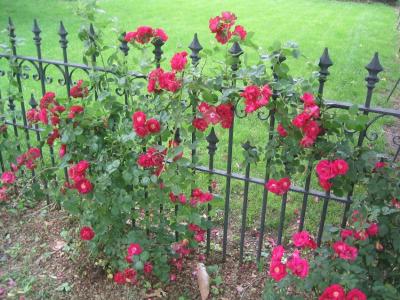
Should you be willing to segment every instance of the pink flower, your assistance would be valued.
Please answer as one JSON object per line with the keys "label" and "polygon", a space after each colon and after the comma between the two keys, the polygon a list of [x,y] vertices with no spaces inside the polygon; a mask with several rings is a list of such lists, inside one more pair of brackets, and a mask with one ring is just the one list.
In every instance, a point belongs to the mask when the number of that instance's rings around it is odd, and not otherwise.
{"label": "pink flower", "polygon": [[200,118],[195,118],[192,122],[193,127],[194,127],[199,130],[203,132],[208,128],[208,124],[204,119]]}
{"label": "pink flower", "polygon": [[271,276],[274,280],[278,282],[285,278],[287,274],[286,265],[281,263],[282,262],[275,261],[271,261],[270,267],[269,270],[269,276]]}
{"label": "pink flower", "polygon": [[341,237],[343,241],[347,239],[348,237],[352,237],[353,235],[353,230],[347,229],[342,229],[340,233]]}
{"label": "pink flower", "polygon": [[137,271],[131,268],[126,268],[124,272],[126,282],[133,283],[131,284],[136,284],[137,282],[137,277],[136,279]]}
{"label": "pink flower", "polygon": [[371,223],[367,229],[368,236],[375,236],[377,235],[379,231],[379,227],[377,223]]}
{"label": "pink flower", "polygon": [[336,254],[338,254],[339,257],[345,260],[349,260],[353,261],[357,258],[358,254],[358,252],[357,248],[350,246],[344,242],[342,241],[338,241],[333,244],[333,248]]}
{"label": "pink flower", "polygon": [[85,226],[81,228],[80,232],[80,236],[82,240],[86,240],[88,241],[93,239],[95,235],[95,234],[92,228],[88,226]]}
{"label": "pink flower", "polygon": [[286,178],[283,178],[278,181],[274,179],[271,179],[265,184],[265,188],[269,191],[273,193],[278,195],[282,195],[286,193],[289,190],[291,183],[289,178],[285,177]]}
{"label": "pink flower", "polygon": [[136,111],[132,116],[133,125],[136,126],[144,126],[146,122],[146,115],[145,113],[141,111]]}
{"label": "pink flower", "polygon": [[149,131],[149,132],[154,133],[158,133],[160,130],[160,124],[158,120],[154,119],[150,119],[146,122],[146,126]]}
{"label": "pink flower", "polygon": [[207,123],[211,123],[214,125],[220,122],[220,117],[216,110],[217,109],[213,106],[211,106],[207,111],[203,113],[203,117],[204,119]]}
{"label": "pink flower", "polygon": [[334,177],[335,177],[335,172],[333,169],[332,163],[328,160],[320,160],[316,166],[316,172],[321,180],[328,180]]}
{"label": "pink flower", "polygon": [[345,300],[367,300],[367,298],[365,294],[360,290],[356,288],[355,288],[351,290],[347,293]]}
{"label": "pink flower", "polygon": [[320,179],[319,180],[319,184],[325,191],[329,191],[331,188],[333,184],[328,180]]}
{"label": "pink flower", "polygon": [[377,169],[383,168],[387,166],[387,164],[388,163],[384,162],[378,161],[380,162],[376,162],[375,167],[374,167],[372,172],[376,172]]}
{"label": "pink flower", "polygon": [[310,120],[303,126],[305,127],[302,128],[306,136],[314,140],[316,139],[319,134],[321,130],[318,123],[316,121]]}
{"label": "pink flower", "polygon": [[335,175],[344,175],[348,172],[349,168],[349,167],[346,161],[341,159],[339,159],[334,161],[333,160],[332,166],[332,170]]}
{"label": "pink flower", "polygon": [[78,80],[77,84],[70,89],[70,93],[71,97],[76,98],[83,98],[87,96],[89,92],[87,87],[82,88],[83,80]]}
{"label": "pink flower", "polygon": [[147,90],[149,93],[156,93],[161,91],[161,88],[159,82],[161,77],[164,73],[164,70],[161,68],[157,68],[149,73],[148,79],[148,83]]}
{"label": "pink flower", "polygon": [[59,157],[61,158],[65,156],[66,152],[67,146],[66,144],[62,144],[59,150]]}
{"label": "pink flower", "polygon": [[172,57],[172,58],[170,62],[171,66],[171,67],[173,70],[178,72],[183,71],[187,63],[187,52],[185,51],[177,53]]}
{"label": "pink flower", "polygon": [[83,178],[76,182],[74,186],[80,194],[86,194],[90,193],[93,189],[93,185],[92,184],[88,179],[84,178]]}
{"label": "pink flower", "polygon": [[300,99],[304,102],[304,106],[307,107],[312,106],[316,106],[315,100],[313,95],[310,93],[304,93],[302,97]]}
{"label": "pink flower", "polygon": [[40,109],[38,117],[40,121],[41,122],[46,125],[48,125],[48,120],[47,109],[45,108],[41,108],[43,109]]}
{"label": "pink flower", "polygon": [[40,158],[41,154],[41,153],[39,148],[30,148],[27,153],[29,157],[32,157],[30,158],[35,159]]}
{"label": "pink flower", "polygon": [[0,201],[4,201],[8,200],[7,191],[7,187],[4,186],[0,188]]}
{"label": "pink flower", "polygon": [[157,38],[161,39],[164,43],[165,42],[168,40],[168,36],[163,29],[159,28],[155,29],[154,28],[153,33],[154,37]]}
{"label": "pink flower", "polygon": [[304,278],[308,275],[309,269],[309,265],[307,261],[308,260],[302,259],[299,255],[299,254],[298,250],[296,250],[288,261],[287,263],[287,267],[291,270],[294,275],[300,277],[300,278]]}
{"label": "pink flower", "polygon": [[48,108],[50,104],[55,104],[55,93],[51,92],[46,92],[43,96],[40,101],[40,106],[39,104],[40,109],[46,109]]}
{"label": "pink flower", "polygon": [[150,262],[146,262],[144,265],[144,268],[143,269],[145,274],[149,274],[152,273],[153,267],[153,266]]}
{"label": "pink flower", "polygon": [[74,105],[70,107],[70,109],[69,113],[67,117],[70,119],[74,119],[77,114],[79,114],[83,113],[84,109],[83,106],[79,105]]}
{"label": "pink flower", "polygon": [[304,148],[308,148],[312,146],[314,144],[315,140],[315,139],[306,135],[307,136],[302,136],[304,137],[300,140],[299,145]]}
{"label": "pink flower", "polygon": [[333,284],[325,289],[321,296],[320,295],[319,300],[345,300],[345,292],[342,286],[338,284]]}
{"label": "pink flower", "polygon": [[299,128],[303,128],[307,122],[309,120],[310,116],[303,112],[298,115],[292,120],[292,124],[296,127]]}
{"label": "pink flower", "polygon": [[15,182],[16,178],[15,174],[13,172],[9,171],[5,172],[4,172],[1,177],[1,180],[3,184],[13,184]]}
{"label": "pink flower", "polygon": [[275,246],[272,252],[272,261],[276,261],[281,262],[283,256],[285,252],[285,250],[283,246],[281,245]]}
{"label": "pink flower", "polygon": [[244,40],[246,38],[247,32],[245,30],[243,26],[239,25],[237,25],[234,30],[233,33],[233,35],[235,35],[239,36],[241,40]]}
{"label": "pink flower", "polygon": [[310,235],[307,231],[301,231],[294,234],[293,234],[292,238],[293,244],[297,247],[304,248],[310,245],[310,240],[312,239]]}
{"label": "pink flower", "polygon": [[280,136],[282,137],[286,137],[288,134],[288,133],[285,129],[281,123],[279,123],[277,127],[277,131]]}
{"label": "pink flower", "polygon": [[113,278],[114,282],[120,285],[125,284],[126,282],[126,277],[124,272],[118,272],[114,274]]}
{"label": "pink flower", "polygon": [[177,80],[175,72],[163,72],[159,78],[159,87],[163,89],[173,93],[180,89],[181,85],[180,81]]}
{"label": "pink flower", "polygon": [[131,243],[129,246],[127,251],[129,256],[138,255],[140,255],[142,253],[142,249],[139,244],[135,243]]}

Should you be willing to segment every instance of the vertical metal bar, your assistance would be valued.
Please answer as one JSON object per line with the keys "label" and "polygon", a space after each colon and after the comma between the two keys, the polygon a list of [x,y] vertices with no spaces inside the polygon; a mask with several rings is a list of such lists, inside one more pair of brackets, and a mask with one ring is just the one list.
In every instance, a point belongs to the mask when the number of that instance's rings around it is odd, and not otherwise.
{"label": "vertical metal bar", "polygon": [[[378,74],[384,70],[380,63],[378,53],[376,52],[373,57],[370,63],[365,67],[368,71],[368,75],[365,79],[367,83],[367,93],[365,102],[364,106],[369,109],[370,107],[373,91],[377,82],[379,81]],[[347,202],[344,210],[341,225],[343,229],[346,225],[347,221],[347,215],[349,211],[351,203],[351,198],[353,194],[354,184],[352,184],[351,190],[347,196]],[[357,144],[357,147],[361,147],[366,136],[367,129],[365,129],[360,132]],[[363,111],[364,116],[369,114],[368,110]]]}
{"label": "vertical metal bar", "polygon": [[[264,188],[263,192],[262,203],[262,207],[260,219],[260,233],[258,242],[257,255],[257,261],[260,261],[262,249],[263,247],[263,241],[265,230],[265,222],[267,206],[268,194],[268,190]],[[268,143],[273,139],[273,135],[275,123],[275,120],[274,111],[270,111],[270,122],[268,132]],[[265,167],[265,174],[264,179],[266,183],[269,180],[270,174],[270,167],[271,159],[267,159],[267,161]]]}
{"label": "vertical metal bar", "polygon": [[[93,24],[90,24],[89,29],[89,39],[90,41],[94,46],[97,50],[96,39],[96,35],[94,29]],[[93,72],[97,72],[95,68],[97,64],[97,61],[96,56],[97,52],[95,50],[91,56],[91,60],[92,68]],[[95,100],[98,100],[98,88],[99,90],[101,85],[101,83],[99,83],[100,86],[96,87],[96,85],[94,88]]]}
{"label": "vertical metal bar", "polygon": [[321,215],[319,227],[317,239],[317,245],[320,246],[321,244],[322,238],[325,222],[327,212],[330,196],[330,192],[328,192],[326,193],[326,197],[324,200],[323,207]]}
{"label": "vertical metal bar", "polygon": [[[323,102],[324,85],[327,80],[327,78],[330,73],[328,70],[333,64],[330,58],[328,48],[325,48],[321,56],[318,64],[320,68],[319,73],[319,80],[318,97],[322,106]],[[305,183],[305,191],[303,195],[303,199],[299,226],[298,231],[302,231],[304,227],[305,216],[306,212],[310,186],[312,173],[313,163],[312,161],[309,161],[307,168],[307,175]]]}
{"label": "vertical metal bar", "polygon": [[[239,260],[240,264],[243,263],[244,249],[245,233],[246,229],[247,217],[248,197],[249,189],[249,181],[246,180],[244,186],[243,204],[242,211],[242,222],[241,226],[240,245],[240,258]],[[245,174],[245,178],[248,179],[250,175],[250,164],[249,161],[246,165]],[[249,150],[251,147],[249,142],[246,142],[243,146],[244,150]]]}
{"label": "vertical metal bar", "polygon": [[17,145],[17,149],[19,153],[21,152],[21,148],[19,140],[19,136],[17,126],[15,115],[15,108],[14,99],[12,95],[10,95],[9,98],[9,103],[8,105],[12,113],[12,119],[14,135],[16,139]]}
{"label": "vertical metal bar", "polygon": [[312,173],[313,164],[312,161],[309,161],[307,168],[307,175],[305,183],[305,190],[303,195],[303,199],[300,217],[300,221],[298,231],[302,231],[304,227],[304,222],[307,205],[309,193],[310,186]]}
{"label": "vertical metal bar", "polygon": [[[226,185],[225,198],[224,217],[223,240],[223,247],[222,260],[224,261],[226,260],[227,244],[227,240],[229,220],[230,200],[230,195],[231,191],[230,188],[231,184],[232,162],[233,141],[234,125],[234,120],[233,118],[231,127],[229,128],[228,149],[227,172]],[[234,43],[229,51],[232,56],[234,60],[231,68],[233,72],[232,86],[236,86],[236,73],[235,73],[238,69],[240,64],[239,57],[243,52],[238,43],[234,41]]]}
{"label": "vertical metal bar", "polygon": [[285,214],[287,199],[287,193],[285,193],[282,197],[281,207],[280,214],[280,220],[279,224],[278,233],[277,243],[279,246],[282,242],[283,228],[284,226]]}
{"label": "vertical metal bar", "polygon": [[[27,147],[30,148],[29,134],[29,130],[27,128],[27,123],[25,105],[24,101],[22,85],[21,78],[21,71],[19,66],[17,69],[16,79],[17,81],[18,91],[20,95],[21,99],[20,103],[21,109],[21,113],[23,121],[25,134],[25,138],[27,143]],[[16,56],[17,54],[16,45],[16,41],[15,28],[10,17],[9,22],[9,24],[8,29],[10,41],[11,46],[13,55]]]}
{"label": "vertical metal bar", "polygon": [[[208,150],[209,156],[209,170],[213,170],[214,168],[214,156],[217,149],[217,144],[219,141],[215,133],[214,126],[210,131],[209,135],[206,138],[208,145],[207,147],[209,151]],[[211,229],[209,228],[207,229],[206,246],[206,253],[207,255],[211,252],[210,251]],[[211,212],[212,207],[210,203],[208,203],[207,208],[207,217],[208,221],[211,221],[210,210]],[[211,194],[213,192],[212,185],[211,173],[210,172],[210,177],[208,189]]]}

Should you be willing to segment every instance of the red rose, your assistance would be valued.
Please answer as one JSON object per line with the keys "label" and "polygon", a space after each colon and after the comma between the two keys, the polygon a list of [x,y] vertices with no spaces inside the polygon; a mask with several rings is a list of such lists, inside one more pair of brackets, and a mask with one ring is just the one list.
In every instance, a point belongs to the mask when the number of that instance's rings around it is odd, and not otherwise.
{"label": "red rose", "polygon": [[70,119],[74,119],[77,114],[83,113],[84,109],[83,106],[78,105],[74,105],[70,107],[70,109],[69,113],[67,117]]}
{"label": "red rose", "polygon": [[45,108],[41,108],[43,109],[40,109],[38,117],[40,121],[41,122],[46,125],[48,125],[48,120],[47,109]]}
{"label": "red rose", "polygon": [[280,136],[282,137],[286,137],[288,134],[288,133],[285,129],[281,123],[279,123],[277,127],[277,131]]}
{"label": "red rose", "polygon": [[163,29],[159,28],[155,29],[154,28],[153,33],[154,37],[161,39],[164,43],[165,42],[168,40],[168,36]]}
{"label": "red rose", "polygon": [[87,96],[89,92],[87,87],[82,88],[83,80],[78,80],[77,84],[70,89],[70,93],[71,97],[76,98],[83,98]]}
{"label": "red rose", "polygon": [[82,240],[84,240],[88,241],[93,239],[95,235],[95,233],[92,228],[88,226],[85,226],[81,228],[80,232],[80,236]]}
{"label": "red rose", "polygon": [[285,250],[283,246],[281,245],[275,246],[272,252],[272,256],[271,260],[277,262],[281,262],[283,256],[285,252]]}
{"label": "red rose", "polygon": [[303,231],[293,234],[292,238],[293,244],[297,247],[303,248],[307,246],[309,243],[309,241],[311,238],[310,234],[306,231]]}
{"label": "red rose", "polygon": [[137,271],[131,268],[126,268],[124,272],[126,282],[131,282],[129,283],[136,284],[137,282],[137,277],[136,279]]}
{"label": "red rose", "polygon": [[53,130],[47,140],[47,144],[50,146],[53,146],[55,140],[60,137],[59,130],[57,128],[53,128]]}
{"label": "red rose", "polygon": [[59,150],[59,157],[61,158],[65,156],[66,152],[67,146],[66,144],[62,144]]}
{"label": "red rose", "polygon": [[339,159],[334,161],[333,160],[332,166],[332,170],[335,175],[345,175],[347,172],[349,168],[349,167],[346,161],[341,159]]}
{"label": "red rose", "polygon": [[367,229],[368,236],[375,236],[377,235],[379,231],[379,227],[377,223],[371,223]]}
{"label": "red rose", "polygon": [[265,185],[265,188],[269,191],[275,194],[279,195],[283,194],[278,183],[279,182],[274,179],[270,179]]}
{"label": "red rose", "polygon": [[320,295],[319,300],[345,300],[345,292],[342,286],[338,284],[333,284],[325,289],[321,296]]}
{"label": "red rose", "polygon": [[33,109],[28,110],[26,114],[26,117],[29,122],[34,123],[38,122],[40,120],[39,116],[39,112],[35,109],[31,108]]}
{"label": "red rose", "polygon": [[83,161],[79,161],[76,165],[76,169],[77,173],[81,175],[85,173],[85,172],[90,166],[89,162],[85,160],[81,160]]}
{"label": "red rose", "polygon": [[172,58],[170,62],[171,67],[173,70],[178,72],[183,71],[187,63],[187,52],[185,51],[177,53],[172,57]]}
{"label": "red rose", "polygon": [[316,106],[315,100],[313,95],[310,93],[304,93],[300,99],[304,102],[304,105],[305,107]]}
{"label": "red rose", "polygon": [[176,74],[173,72],[164,72],[159,78],[159,84],[161,88],[171,92],[175,92],[180,89],[181,85],[181,84],[176,78]]}
{"label": "red rose", "polygon": [[210,105],[209,104],[205,102],[201,102],[198,106],[197,108],[199,112],[204,113],[210,108]]}
{"label": "red rose", "polygon": [[139,244],[135,243],[131,243],[129,246],[127,251],[129,256],[138,255],[140,255],[142,253],[142,249]]}
{"label": "red rose", "polygon": [[126,277],[124,272],[118,272],[114,274],[113,278],[114,282],[120,285],[125,284],[126,282]]}
{"label": "red rose", "polygon": [[149,73],[147,90],[148,90],[149,93],[158,92],[161,90],[159,82],[162,75],[163,75],[164,71],[162,68],[157,68]]}
{"label": "red rose", "polygon": [[38,148],[30,148],[27,153],[28,153],[29,156],[34,159],[40,158],[41,154],[40,149]]}
{"label": "red rose", "polygon": [[32,170],[36,168],[36,164],[35,164],[34,160],[30,159],[26,161],[25,166],[30,170]]}
{"label": "red rose", "polygon": [[136,126],[144,126],[146,122],[146,115],[145,113],[141,111],[136,111],[132,116],[133,125]]}
{"label": "red rose", "polygon": [[1,177],[1,180],[3,184],[13,184],[15,182],[16,178],[15,174],[13,172],[7,171],[8,172],[4,172]]}
{"label": "red rose", "polygon": [[158,133],[160,130],[160,124],[158,120],[154,119],[150,119],[146,122],[146,126],[148,130],[152,133]]}
{"label": "red rose", "polygon": [[328,180],[334,177],[335,177],[336,174],[334,170],[333,171],[333,166],[331,162],[328,160],[320,160],[316,166],[316,172],[321,180]]}
{"label": "red rose", "polygon": [[54,104],[55,102],[55,93],[51,92],[47,92],[41,99],[40,102],[40,106],[39,104],[40,109],[46,109],[48,108],[50,104]]}
{"label": "red rose", "polygon": [[197,129],[203,132],[208,128],[208,124],[204,119],[200,118],[196,118],[192,121],[192,125]]}
{"label": "red rose", "polygon": [[146,137],[149,133],[148,127],[144,126],[135,126],[134,129],[135,133],[140,137],[142,138]]}
{"label": "red rose", "polygon": [[300,141],[299,143],[301,147],[305,148],[309,148],[310,147],[314,144],[315,140],[315,139],[306,135],[307,136],[303,136],[303,137]]}
{"label": "red rose", "polygon": [[282,280],[282,279],[286,277],[287,273],[286,269],[286,265],[281,263],[282,262],[275,261],[271,261],[270,267],[269,270],[269,274],[274,280],[278,282]]}
{"label": "red rose", "polygon": [[261,94],[261,92],[258,86],[254,85],[250,85],[250,86],[245,87],[244,91],[239,95],[241,96],[247,100],[254,102],[256,101]]}
{"label": "red rose", "polygon": [[214,125],[220,122],[220,117],[218,113],[216,112],[216,108],[213,106],[211,106],[207,111],[203,113],[203,116],[204,120],[208,123],[212,123]]}
{"label": "red rose", "polygon": [[318,123],[316,121],[310,120],[304,125],[305,126],[301,129],[304,131],[305,135],[309,137],[310,138],[315,140],[319,134],[321,130]]}
{"label": "red rose", "polygon": [[348,237],[352,237],[353,235],[353,230],[347,229],[342,229],[340,233],[341,237],[343,241],[347,239]]}
{"label": "red rose", "polygon": [[350,246],[344,242],[342,241],[338,241],[333,244],[333,248],[336,254],[338,254],[339,257],[345,260],[350,260],[352,261],[356,259],[358,255],[358,251],[357,248]]}
{"label": "red rose", "polygon": [[307,261],[307,260],[301,258],[297,249],[295,251],[290,259],[288,259],[287,266],[292,272],[293,274],[294,275],[301,278],[305,278],[308,274],[309,270],[309,265]]}
{"label": "red rose", "polygon": [[88,180],[88,179],[84,178],[76,182],[74,187],[77,189],[80,194],[86,194],[90,193],[93,189],[92,183]]}
{"label": "red rose", "polygon": [[239,36],[240,39],[243,40],[246,38],[247,33],[244,28],[243,26],[239,25],[237,25],[234,30],[233,33],[233,35],[235,35]]}
{"label": "red rose", "polygon": [[299,128],[303,128],[309,119],[311,117],[307,115],[307,114],[303,112],[298,115],[292,120],[292,124],[296,127]]}
{"label": "red rose", "polygon": [[0,188],[0,201],[7,201],[8,199],[7,191],[7,187],[4,186]]}
{"label": "red rose", "polygon": [[345,300],[365,300],[367,299],[366,295],[360,290],[355,288],[351,290],[347,293]]}
{"label": "red rose", "polygon": [[149,274],[152,273],[153,267],[153,266],[150,262],[146,262],[144,265],[144,269],[143,269],[145,274]]}

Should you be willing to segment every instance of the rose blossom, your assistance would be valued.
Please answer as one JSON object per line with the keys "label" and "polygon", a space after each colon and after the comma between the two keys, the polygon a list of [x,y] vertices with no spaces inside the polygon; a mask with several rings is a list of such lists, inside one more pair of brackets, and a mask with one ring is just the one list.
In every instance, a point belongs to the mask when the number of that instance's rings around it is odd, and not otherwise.
{"label": "rose blossom", "polygon": [[345,300],[366,300],[367,298],[365,294],[360,290],[356,288],[355,288],[351,290],[347,293]]}
{"label": "rose blossom", "polygon": [[287,274],[286,265],[281,263],[282,262],[275,261],[271,261],[270,267],[269,270],[269,274],[274,280],[278,282],[284,278]]}
{"label": "rose blossom", "polygon": [[345,298],[345,292],[342,286],[338,284],[334,284],[328,287],[327,287],[319,298],[319,300],[333,300],[335,299],[340,300],[344,300]]}
{"label": "rose blossom", "polygon": [[13,172],[9,171],[5,172],[4,172],[1,177],[1,180],[3,184],[13,184],[15,182],[16,178],[15,174]]}
{"label": "rose blossom", "polygon": [[82,240],[86,240],[88,241],[93,239],[95,235],[95,234],[92,228],[88,226],[84,226],[80,231],[80,236]]}
{"label": "rose blossom", "polygon": [[188,55],[186,51],[181,51],[183,52],[176,53],[172,58],[170,62],[171,66],[172,69],[177,72],[183,71],[187,63],[187,55]]}

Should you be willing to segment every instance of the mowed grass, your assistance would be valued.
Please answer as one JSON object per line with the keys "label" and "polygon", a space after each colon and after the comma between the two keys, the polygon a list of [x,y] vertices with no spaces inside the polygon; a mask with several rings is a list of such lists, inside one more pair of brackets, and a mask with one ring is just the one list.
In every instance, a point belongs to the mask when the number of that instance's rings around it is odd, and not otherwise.
{"label": "mowed grass", "polygon": [[[114,16],[118,18],[117,25],[109,25],[105,32],[105,37],[111,44],[118,45],[117,32],[130,31],[141,25],[164,28],[170,38],[163,48],[166,67],[173,52],[186,50],[196,31],[203,47],[207,49],[217,45],[208,28],[208,20],[222,11],[234,11],[238,18],[237,23],[243,25],[247,31],[255,32],[253,41],[266,51],[275,41],[297,41],[303,55],[299,60],[289,59],[288,63],[294,76],[308,76],[316,65],[324,47],[328,47],[334,64],[330,69],[331,74],[325,88],[325,98],[362,104],[365,98],[366,90],[364,79],[367,73],[364,67],[371,59],[375,51],[379,52],[381,62],[385,69],[381,74],[372,103],[376,105],[391,107],[392,103],[386,103],[386,96],[400,74],[399,61],[397,55],[399,47],[399,35],[396,29],[396,12],[393,7],[380,4],[367,4],[322,0],[198,1],[186,0],[167,1],[155,0],[149,1],[105,0],[98,3],[107,13],[97,16],[101,19],[108,19]],[[11,16],[16,27],[16,34],[26,41],[18,47],[18,54],[36,56],[36,50],[32,40],[32,20],[36,17],[42,30],[42,57],[62,60],[62,54],[57,33],[60,19],[69,33],[68,56],[71,62],[81,62],[82,45],[77,36],[82,21],[72,12],[77,5],[77,1],[51,1],[47,0],[29,1],[18,0],[14,1],[0,0],[0,27],[6,27],[8,16]],[[252,117],[240,120],[235,123],[233,172],[244,172],[241,144],[248,140],[255,146],[264,147],[267,135],[267,123]],[[262,188],[250,186],[248,220],[249,226],[258,226],[262,194]],[[227,131],[218,129],[217,134],[220,140],[216,157],[216,168],[226,169],[227,149]],[[322,203],[310,198],[306,224],[316,234]],[[281,200],[276,197],[268,197],[267,226],[277,228]],[[233,181],[232,186],[233,196],[231,206],[234,215],[238,216],[242,207],[243,183]],[[287,210],[288,220],[295,220],[294,211],[301,207],[302,196],[290,193]],[[329,209],[328,221],[338,224],[342,215],[339,204],[331,203]],[[26,80],[24,88],[25,98],[32,92],[40,98],[40,87]],[[264,161],[252,167],[251,176],[264,177]],[[249,63],[256,63],[258,59],[258,52],[244,47]],[[0,79],[0,87],[4,95],[6,88],[6,78]],[[224,180],[219,178],[220,190],[223,197],[225,192]],[[65,93],[65,89],[57,88],[56,82],[46,87]],[[138,51],[131,49],[128,58],[139,55]],[[224,205],[222,200],[213,205],[218,209],[222,209]],[[206,149],[201,161],[207,165]],[[205,186],[206,180],[201,179],[198,184]],[[296,184],[303,185],[301,175]],[[0,67],[6,64],[0,61]]]}

